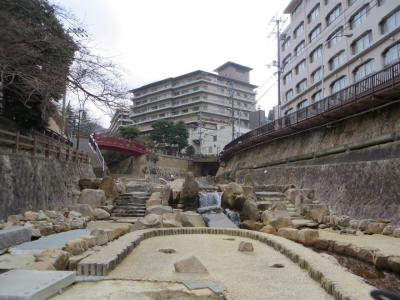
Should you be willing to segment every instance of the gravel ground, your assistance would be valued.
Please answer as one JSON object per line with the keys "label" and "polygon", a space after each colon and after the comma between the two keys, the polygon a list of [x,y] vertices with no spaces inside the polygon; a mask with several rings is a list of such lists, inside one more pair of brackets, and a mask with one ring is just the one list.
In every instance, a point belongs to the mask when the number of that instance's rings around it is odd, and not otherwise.
{"label": "gravel ground", "polygon": [[[258,241],[236,237],[232,241],[232,237],[223,235],[177,235],[171,236],[156,237],[144,241],[126,258],[121,263],[114,271],[110,273],[108,277],[142,280],[152,280],[179,281],[189,279],[211,280],[221,283],[227,290],[230,299],[249,299],[253,300],[260,299],[299,299],[316,300],[333,299],[320,286],[317,282],[311,279],[308,274],[283,255]],[[210,272],[205,275],[175,273],[174,268],[174,263],[182,258],[191,255],[196,256]],[[255,251],[251,253],[238,252],[239,241],[247,241],[252,243]],[[177,253],[165,254],[157,250],[167,248],[175,249]],[[270,266],[277,263],[285,266],[282,268],[275,268]]]}
{"label": "gravel ground", "polygon": [[376,234],[374,235],[356,235],[340,234],[336,232],[327,230],[319,230],[319,234],[320,238],[325,239],[333,240],[346,243],[351,243],[362,248],[375,248],[379,249],[383,253],[389,255],[400,256],[400,238],[398,238]]}

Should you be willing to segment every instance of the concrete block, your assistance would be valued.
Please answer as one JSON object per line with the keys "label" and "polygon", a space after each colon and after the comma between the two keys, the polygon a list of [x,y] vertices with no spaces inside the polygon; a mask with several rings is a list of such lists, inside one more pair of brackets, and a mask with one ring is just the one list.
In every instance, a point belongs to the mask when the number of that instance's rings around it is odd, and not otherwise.
{"label": "concrete block", "polygon": [[2,249],[14,246],[31,240],[32,232],[32,228],[30,227],[12,227],[6,229],[0,230],[0,249]]}
{"label": "concrete block", "polygon": [[78,238],[82,236],[86,236],[90,234],[91,230],[83,229],[78,230],[73,230],[66,232],[59,233],[44,237],[36,241],[26,242],[11,249],[10,253],[13,255],[31,255],[38,254],[48,249],[62,249],[68,241],[74,239]]}
{"label": "concrete block", "polygon": [[46,299],[56,294],[56,293],[74,283],[75,279],[75,272],[53,271],[43,271],[21,270],[13,270],[0,275],[0,300],[41,300]]}

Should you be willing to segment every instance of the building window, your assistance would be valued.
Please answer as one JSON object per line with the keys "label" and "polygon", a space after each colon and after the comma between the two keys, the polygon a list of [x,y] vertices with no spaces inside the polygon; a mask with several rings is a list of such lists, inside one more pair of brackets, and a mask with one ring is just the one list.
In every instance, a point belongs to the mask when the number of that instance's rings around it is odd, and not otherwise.
{"label": "building window", "polygon": [[288,55],[283,59],[282,64],[282,68],[283,68],[290,62],[291,58],[291,54]]}
{"label": "building window", "polygon": [[295,51],[295,55],[298,56],[305,50],[305,42],[304,40],[302,41],[296,46]]}
{"label": "building window", "polygon": [[342,76],[331,84],[331,92],[332,94],[337,92],[345,88],[347,83],[347,80],[346,76]]}
{"label": "building window", "polygon": [[342,6],[340,2],[339,4],[334,7],[328,14],[326,18],[326,22],[328,26],[329,25],[333,22],[341,15],[342,11]]}
{"label": "building window", "polygon": [[292,79],[292,71],[288,72],[283,78],[283,83],[285,84],[289,83]]}
{"label": "building window", "polygon": [[322,99],[322,90],[320,90],[318,91],[312,95],[312,101],[315,102],[316,102]]}
{"label": "building window", "polygon": [[318,59],[322,57],[322,45],[319,46],[312,51],[310,55],[310,61],[311,63],[318,60]]}
{"label": "building window", "polygon": [[293,108],[289,108],[291,109],[286,110],[284,113],[285,116],[292,112],[293,112]]}
{"label": "building window", "polygon": [[322,78],[322,68],[320,67],[317,69],[311,74],[313,84],[314,83],[319,82]]}
{"label": "building window", "polygon": [[388,33],[392,31],[400,26],[400,8],[397,8],[396,10],[386,17],[385,17],[381,23],[381,30],[383,34]]}
{"label": "building window", "polygon": [[296,37],[299,36],[304,32],[304,22],[302,22],[294,29],[293,36],[294,38],[298,38]]}
{"label": "building window", "polygon": [[350,24],[350,28],[353,29],[355,28],[361,24],[366,20],[369,10],[369,4],[366,4],[351,17],[349,22]]}
{"label": "building window", "polygon": [[351,46],[352,52],[353,54],[357,54],[361,52],[367,48],[371,44],[372,38],[372,31],[369,31],[365,33],[353,42]]}
{"label": "building window", "polygon": [[372,59],[365,63],[355,68],[354,72],[353,70],[354,75],[354,79],[356,82],[366,77],[374,72],[374,60]]}
{"label": "building window", "polygon": [[296,86],[296,92],[299,93],[303,92],[307,87],[307,81],[308,80],[304,79],[303,80],[299,82]]}
{"label": "building window", "polygon": [[319,24],[310,32],[309,37],[309,41],[311,42],[320,35],[322,26],[320,25],[322,24]]}
{"label": "building window", "polygon": [[329,66],[330,70],[334,70],[338,68],[339,67],[344,64],[345,60],[345,51],[343,50],[337,54],[330,59],[329,62]]}
{"label": "building window", "polygon": [[305,67],[306,65],[305,60],[302,60],[297,66],[296,64],[295,71],[296,75],[304,71],[305,71]]}
{"label": "building window", "polygon": [[217,136],[215,135],[213,135],[213,141],[216,142],[217,140]]}
{"label": "building window", "polygon": [[310,12],[307,17],[308,18],[308,22],[310,23],[318,17],[320,13],[320,4],[318,3]]}
{"label": "building window", "polygon": [[328,48],[330,48],[336,44],[343,38],[343,27],[339,27],[335,32],[328,37],[327,42]]}
{"label": "building window", "polygon": [[293,99],[293,90],[291,89],[288,91],[287,90],[285,97],[287,102],[288,101],[289,101]]}
{"label": "building window", "polygon": [[384,65],[387,66],[400,60],[400,43],[397,43],[389,48],[383,52]]}
{"label": "building window", "polygon": [[298,103],[297,108],[300,109],[305,107],[309,105],[309,100],[307,99],[304,100]]}
{"label": "building window", "polygon": [[287,49],[290,45],[290,37],[288,37],[282,44],[282,51],[286,51]]}

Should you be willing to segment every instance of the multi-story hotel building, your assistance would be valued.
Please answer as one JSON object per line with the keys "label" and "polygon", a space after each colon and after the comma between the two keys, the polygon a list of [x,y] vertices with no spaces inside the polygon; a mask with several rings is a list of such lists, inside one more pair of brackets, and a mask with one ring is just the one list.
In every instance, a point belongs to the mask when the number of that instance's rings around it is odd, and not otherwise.
{"label": "multi-story hotel building", "polygon": [[109,128],[109,133],[114,134],[118,133],[120,127],[132,125],[132,121],[129,117],[130,112],[129,109],[122,109],[122,108],[116,110],[111,120],[111,124]]}
{"label": "multi-story hotel building", "polygon": [[290,23],[280,37],[281,105],[276,111],[275,117],[281,117],[309,105],[346,87],[374,73],[399,60],[400,56],[400,1],[396,0],[292,0],[283,12],[290,15]]}
{"label": "multi-story hotel building", "polygon": [[[140,129],[143,134],[151,133],[153,123],[158,120],[183,121],[189,130],[189,144],[193,145],[197,154],[218,154],[228,142],[232,141],[232,119],[234,120],[234,137],[249,131],[249,113],[255,110],[255,85],[250,84],[249,72],[252,70],[248,67],[231,62],[228,62],[214,70],[218,74],[202,71],[196,71],[176,77],[164,79],[132,90],[133,95],[132,100],[133,104],[131,108],[129,117],[133,125]],[[232,118],[232,107],[234,114]]]}

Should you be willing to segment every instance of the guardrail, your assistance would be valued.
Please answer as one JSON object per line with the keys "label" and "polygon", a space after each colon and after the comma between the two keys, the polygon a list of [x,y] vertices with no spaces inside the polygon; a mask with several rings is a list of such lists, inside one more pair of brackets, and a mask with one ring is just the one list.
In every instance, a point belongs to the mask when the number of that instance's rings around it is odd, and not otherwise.
{"label": "guardrail", "polygon": [[400,80],[400,61],[346,88],[324,98],[312,104],[257,128],[237,138],[226,145],[222,157],[235,148],[235,146],[241,144],[241,146],[270,133],[278,131],[282,129],[289,128],[308,119],[318,116],[322,116],[323,114],[355,101],[361,98],[393,85]]}
{"label": "guardrail", "polygon": [[67,140],[56,139],[45,135],[37,134],[30,136],[21,134],[19,131],[13,132],[0,129],[0,145],[5,147],[12,148],[14,153],[25,152],[29,152],[33,156],[42,155],[47,158],[55,158],[60,160],[84,162],[85,163],[89,163],[89,157],[87,154],[74,150],[71,146],[69,141]]}

